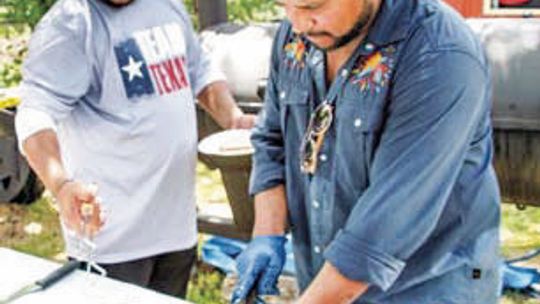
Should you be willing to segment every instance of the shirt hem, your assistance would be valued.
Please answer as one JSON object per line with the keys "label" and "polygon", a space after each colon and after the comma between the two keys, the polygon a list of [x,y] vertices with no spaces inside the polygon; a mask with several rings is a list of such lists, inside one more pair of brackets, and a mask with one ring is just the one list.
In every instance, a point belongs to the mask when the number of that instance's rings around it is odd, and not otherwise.
{"label": "shirt hem", "polygon": [[[122,263],[140,259],[158,255],[175,251],[179,251],[186,250],[192,248],[198,244],[197,237],[192,241],[165,245],[160,246],[146,247],[142,250],[127,253],[123,252],[102,255],[94,258],[95,262],[103,264],[111,264]],[[72,254],[68,251],[68,256],[77,256]]]}

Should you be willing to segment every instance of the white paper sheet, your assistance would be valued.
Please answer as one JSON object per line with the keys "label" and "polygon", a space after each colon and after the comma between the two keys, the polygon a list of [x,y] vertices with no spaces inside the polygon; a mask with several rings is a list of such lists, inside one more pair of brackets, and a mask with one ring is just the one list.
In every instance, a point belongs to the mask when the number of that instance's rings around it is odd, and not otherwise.
{"label": "white paper sheet", "polygon": [[[187,304],[188,302],[133,285],[77,270],[46,290],[27,295],[13,302],[13,304],[45,304],[49,303],[53,304],[63,303],[84,304],[88,303],[97,304],[182,304]],[[5,248],[0,248],[0,300],[4,299],[22,287],[42,278],[62,265]]]}

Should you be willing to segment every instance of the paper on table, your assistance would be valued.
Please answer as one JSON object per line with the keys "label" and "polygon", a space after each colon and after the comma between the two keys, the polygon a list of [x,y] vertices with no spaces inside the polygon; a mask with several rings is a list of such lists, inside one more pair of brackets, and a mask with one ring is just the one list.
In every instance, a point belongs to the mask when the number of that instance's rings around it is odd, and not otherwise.
{"label": "paper on table", "polygon": [[[72,303],[84,304],[88,303],[97,304],[145,304],[149,303],[156,304],[187,304],[187,302],[132,285],[81,271],[76,271],[47,290],[27,295],[17,300],[16,304],[55,303]],[[41,278],[60,266],[56,263],[31,256],[8,249],[0,248],[0,299],[3,299],[23,286]]]}

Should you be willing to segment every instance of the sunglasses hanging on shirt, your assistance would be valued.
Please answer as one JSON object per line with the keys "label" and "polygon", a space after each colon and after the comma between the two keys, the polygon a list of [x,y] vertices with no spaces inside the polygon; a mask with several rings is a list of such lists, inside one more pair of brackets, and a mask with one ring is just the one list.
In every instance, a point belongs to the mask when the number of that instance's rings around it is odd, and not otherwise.
{"label": "sunglasses hanging on shirt", "polygon": [[308,174],[314,174],[317,168],[318,163],[317,161],[320,150],[326,134],[332,123],[333,119],[333,113],[334,107],[330,104],[326,102],[320,104],[311,115],[308,127],[302,141],[300,149],[301,165],[301,172]]}

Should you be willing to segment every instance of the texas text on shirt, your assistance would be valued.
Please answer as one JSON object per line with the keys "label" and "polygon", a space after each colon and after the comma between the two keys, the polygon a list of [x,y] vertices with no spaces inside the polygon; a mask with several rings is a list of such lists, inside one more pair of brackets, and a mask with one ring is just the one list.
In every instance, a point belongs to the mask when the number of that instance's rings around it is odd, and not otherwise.
{"label": "texas text on shirt", "polygon": [[[221,74],[211,67],[194,36],[189,17],[180,1],[168,0],[137,0],[119,9],[96,0],[64,0],[57,2],[40,23],[31,41],[29,54],[24,66],[24,81],[21,86],[22,104],[19,110],[17,126],[20,141],[43,129],[57,129],[65,167],[74,179],[99,185],[99,195],[107,213],[107,223],[96,237],[95,261],[102,263],[114,263],[132,260],[157,254],[191,248],[197,243],[194,180],[197,136],[196,131],[195,97],[210,83],[223,78]],[[77,256],[77,240],[67,237],[67,251],[70,256]]]}

